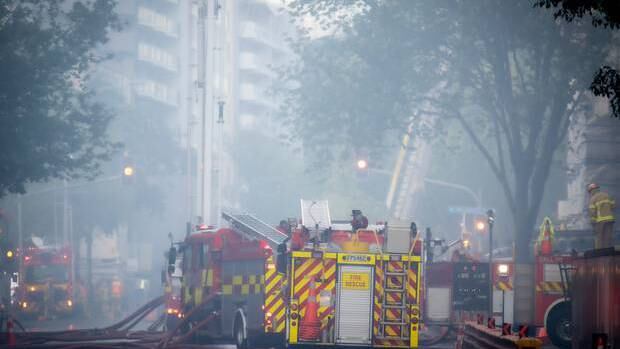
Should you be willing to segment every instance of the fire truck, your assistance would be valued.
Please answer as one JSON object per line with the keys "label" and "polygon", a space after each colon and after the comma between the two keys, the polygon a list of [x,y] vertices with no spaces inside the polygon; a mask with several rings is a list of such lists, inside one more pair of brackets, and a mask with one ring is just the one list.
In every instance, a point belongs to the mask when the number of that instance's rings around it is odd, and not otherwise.
{"label": "fire truck", "polygon": [[[238,348],[251,348],[263,345],[288,346],[352,345],[362,347],[417,348],[419,344],[420,300],[421,244],[408,226],[393,226],[381,225],[361,227],[345,222],[331,224],[328,211],[318,215],[315,207],[314,214],[302,214],[302,224],[292,224],[286,233],[275,229],[251,215],[223,212],[223,217],[230,223],[230,227],[190,234],[179,249],[183,257],[182,314],[191,314],[190,327],[213,315],[217,321],[208,325],[204,335],[212,339],[233,339]],[[301,206],[313,211],[312,204],[304,206],[304,200]]]}
{"label": "fire truck", "polygon": [[[477,289],[469,285],[463,288],[458,285],[457,276],[463,266],[485,268],[490,274],[492,281],[485,280],[479,285],[481,301],[463,309],[475,313],[487,313],[489,308],[487,294],[491,294],[493,316],[498,324],[507,323],[514,324],[513,310],[514,304],[514,264],[512,256],[499,256],[494,259],[489,269],[489,262],[481,262],[474,260],[463,262],[448,261],[428,262],[426,266],[424,283],[426,299],[424,306],[424,322],[431,327],[455,327],[458,321],[458,304],[461,300],[459,296],[459,289]],[[545,334],[554,345],[561,348],[571,348],[571,318],[570,283],[572,276],[574,257],[564,249],[568,246],[579,246],[565,241],[559,241],[557,250],[552,247],[553,234],[549,225],[547,232],[541,231],[541,238],[536,246],[534,280],[535,284],[534,297],[534,322],[528,326],[535,328],[538,334]],[[484,289],[484,284],[492,283],[491,292]],[[469,301],[476,300],[471,294]]]}
{"label": "fire truck", "polygon": [[19,275],[18,286],[16,290],[16,304],[20,313],[25,316],[50,317],[63,316],[72,314],[78,302],[78,287],[74,280],[71,265],[71,252],[69,247],[60,248],[49,246],[28,246],[21,252],[22,266]]}

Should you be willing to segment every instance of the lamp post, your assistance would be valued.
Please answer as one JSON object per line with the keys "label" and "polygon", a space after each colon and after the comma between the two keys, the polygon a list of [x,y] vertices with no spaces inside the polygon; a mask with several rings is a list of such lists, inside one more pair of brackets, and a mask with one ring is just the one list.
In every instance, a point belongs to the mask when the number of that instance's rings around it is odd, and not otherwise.
{"label": "lamp post", "polygon": [[489,318],[493,318],[493,264],[492,266],[493,258],[493,228],[495,219],[495,215],[494,210],[490,209],[486,211],[487,215],[487,219],[489,238],[489,276],[488,274],[489,282]]}

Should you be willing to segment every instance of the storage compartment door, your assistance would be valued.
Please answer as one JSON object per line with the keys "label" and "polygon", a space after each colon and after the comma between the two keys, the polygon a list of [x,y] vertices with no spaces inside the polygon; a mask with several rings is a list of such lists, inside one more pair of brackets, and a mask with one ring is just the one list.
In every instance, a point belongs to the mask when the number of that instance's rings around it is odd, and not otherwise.
{"label": "storage compartment door", "polygon": [[336,319],[337,321],[337,331],[336,342],[340,344],[371,344],[372,316],[372,300],[373,268],[369,266],[359,266],[341,265],[339,269],[338,288],[338,299]]}

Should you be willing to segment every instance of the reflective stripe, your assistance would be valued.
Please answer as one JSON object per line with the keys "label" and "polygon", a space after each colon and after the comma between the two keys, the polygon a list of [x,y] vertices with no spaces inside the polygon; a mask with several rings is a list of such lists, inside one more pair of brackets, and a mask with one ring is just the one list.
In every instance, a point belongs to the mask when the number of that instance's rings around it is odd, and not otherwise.
{"label": "reflective stripe", "polygon": [[615,219],[614,216],[610,215],[606,216],[600,216],[595,218],[597,219],[593,220],[597,223],[612,221],[616,220]]}

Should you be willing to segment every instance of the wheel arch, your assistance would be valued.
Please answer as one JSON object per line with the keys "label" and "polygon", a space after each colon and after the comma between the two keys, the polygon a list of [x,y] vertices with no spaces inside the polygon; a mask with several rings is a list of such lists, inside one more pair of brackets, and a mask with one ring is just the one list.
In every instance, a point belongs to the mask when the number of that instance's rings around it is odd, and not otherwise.
{"label": "wheel arch", "polygon": [[558,299],[551,303],[546,309],[543,321],[543,325],[546,329],[547,324],[547,320],[551,310],[562,304],[567,303],[567,304],[570,303],[569,301],[563,298],[558,298]]}
{"label": "wheel arch", "polygon": [[235,335],[236,325],[238,321],[239,321],[243,331],[244,337],[245,338],[247,338],[248,333],[247,332],[247,318],[243,309],[240,308],[235,311],[235,314],[233,318],[232,328],[232,332],[231,335],[233,339]]}

